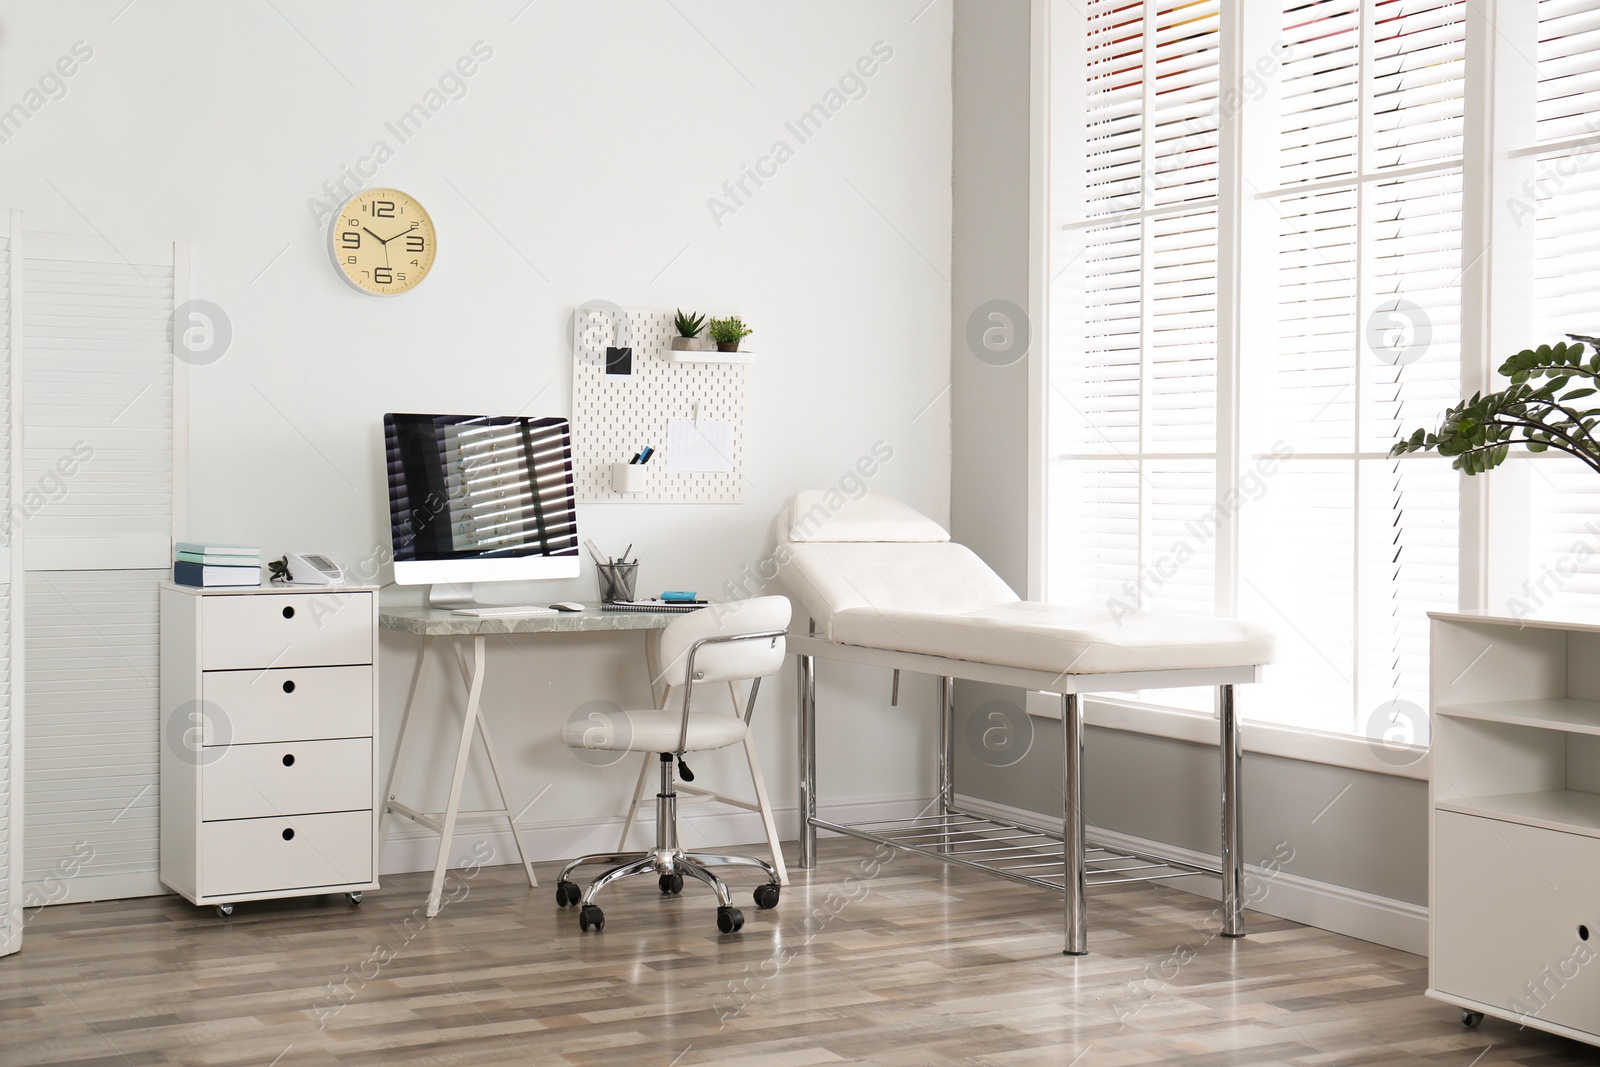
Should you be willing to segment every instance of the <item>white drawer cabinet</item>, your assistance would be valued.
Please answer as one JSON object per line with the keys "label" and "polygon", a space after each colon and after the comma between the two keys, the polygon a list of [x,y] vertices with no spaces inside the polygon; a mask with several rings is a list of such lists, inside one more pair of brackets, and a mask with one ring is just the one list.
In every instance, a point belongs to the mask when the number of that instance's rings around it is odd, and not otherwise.
{"label": "white drawer cabinet", "polygon": [[1430,978],[1429,995],[1458,1006],[1465,1021],[1476,1024],[1486,1015],[1600,1046],[1600,624],[1463,611],[1433,613],[1430,663],[1432,708]]}
{"label": "white drawer cabinet", "polygon": [[341,892],[358,902],[362,891],[377,887],[377,697],[374,669],[377,634],[377,593],[372,589],[245,588],[204,590],[168,584],[161,591],[161,880],[193,903],[214,905],[226,915],[238,901]]}

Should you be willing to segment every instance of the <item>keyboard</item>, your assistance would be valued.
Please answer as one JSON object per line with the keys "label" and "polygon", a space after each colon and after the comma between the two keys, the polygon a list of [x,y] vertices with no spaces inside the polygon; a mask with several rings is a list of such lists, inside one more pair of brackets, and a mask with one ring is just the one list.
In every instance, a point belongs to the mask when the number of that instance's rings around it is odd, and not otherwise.
{"label": "keyboard", "polygon": [[452,609],[452,614],[483,618],[519,617],[553,615],[560,614],[555,609],[542,606],[489,606],[485,607],[471,607]]}

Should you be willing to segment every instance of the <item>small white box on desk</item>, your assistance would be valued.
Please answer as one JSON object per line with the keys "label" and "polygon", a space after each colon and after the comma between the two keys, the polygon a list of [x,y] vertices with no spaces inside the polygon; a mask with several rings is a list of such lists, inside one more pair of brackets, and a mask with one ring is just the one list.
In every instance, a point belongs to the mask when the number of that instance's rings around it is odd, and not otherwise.
{"label": "small white box on desk", "polygon": [[649,483],[647,467],[641,463],[620,463],[611,463],[611,483],[613,491],[619,493],[640,493],[648,491]]}

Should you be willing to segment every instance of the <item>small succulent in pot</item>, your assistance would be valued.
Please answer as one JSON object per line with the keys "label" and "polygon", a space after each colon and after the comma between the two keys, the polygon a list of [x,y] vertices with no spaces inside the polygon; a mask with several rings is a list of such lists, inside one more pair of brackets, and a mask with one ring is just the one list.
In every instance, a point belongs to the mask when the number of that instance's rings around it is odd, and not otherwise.
{"label": "small succulent in pot", "polygon": [[676,309],[674,323],[679,335],[671,340],[671,350],[694,350],[697,346],[697,339],[705,326],[705,318],[703,314],[685,313],[682,309]]}

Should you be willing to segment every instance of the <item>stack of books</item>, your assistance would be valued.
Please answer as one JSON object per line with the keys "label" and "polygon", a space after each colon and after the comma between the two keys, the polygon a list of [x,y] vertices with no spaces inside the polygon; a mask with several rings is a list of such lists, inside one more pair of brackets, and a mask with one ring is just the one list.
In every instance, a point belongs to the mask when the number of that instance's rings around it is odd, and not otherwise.
{"label": "stack of books", "polygon": [[259,547],[187,542],[177,542],[172,578],[176,584],[198,587],[260,586],[261,562]]}

